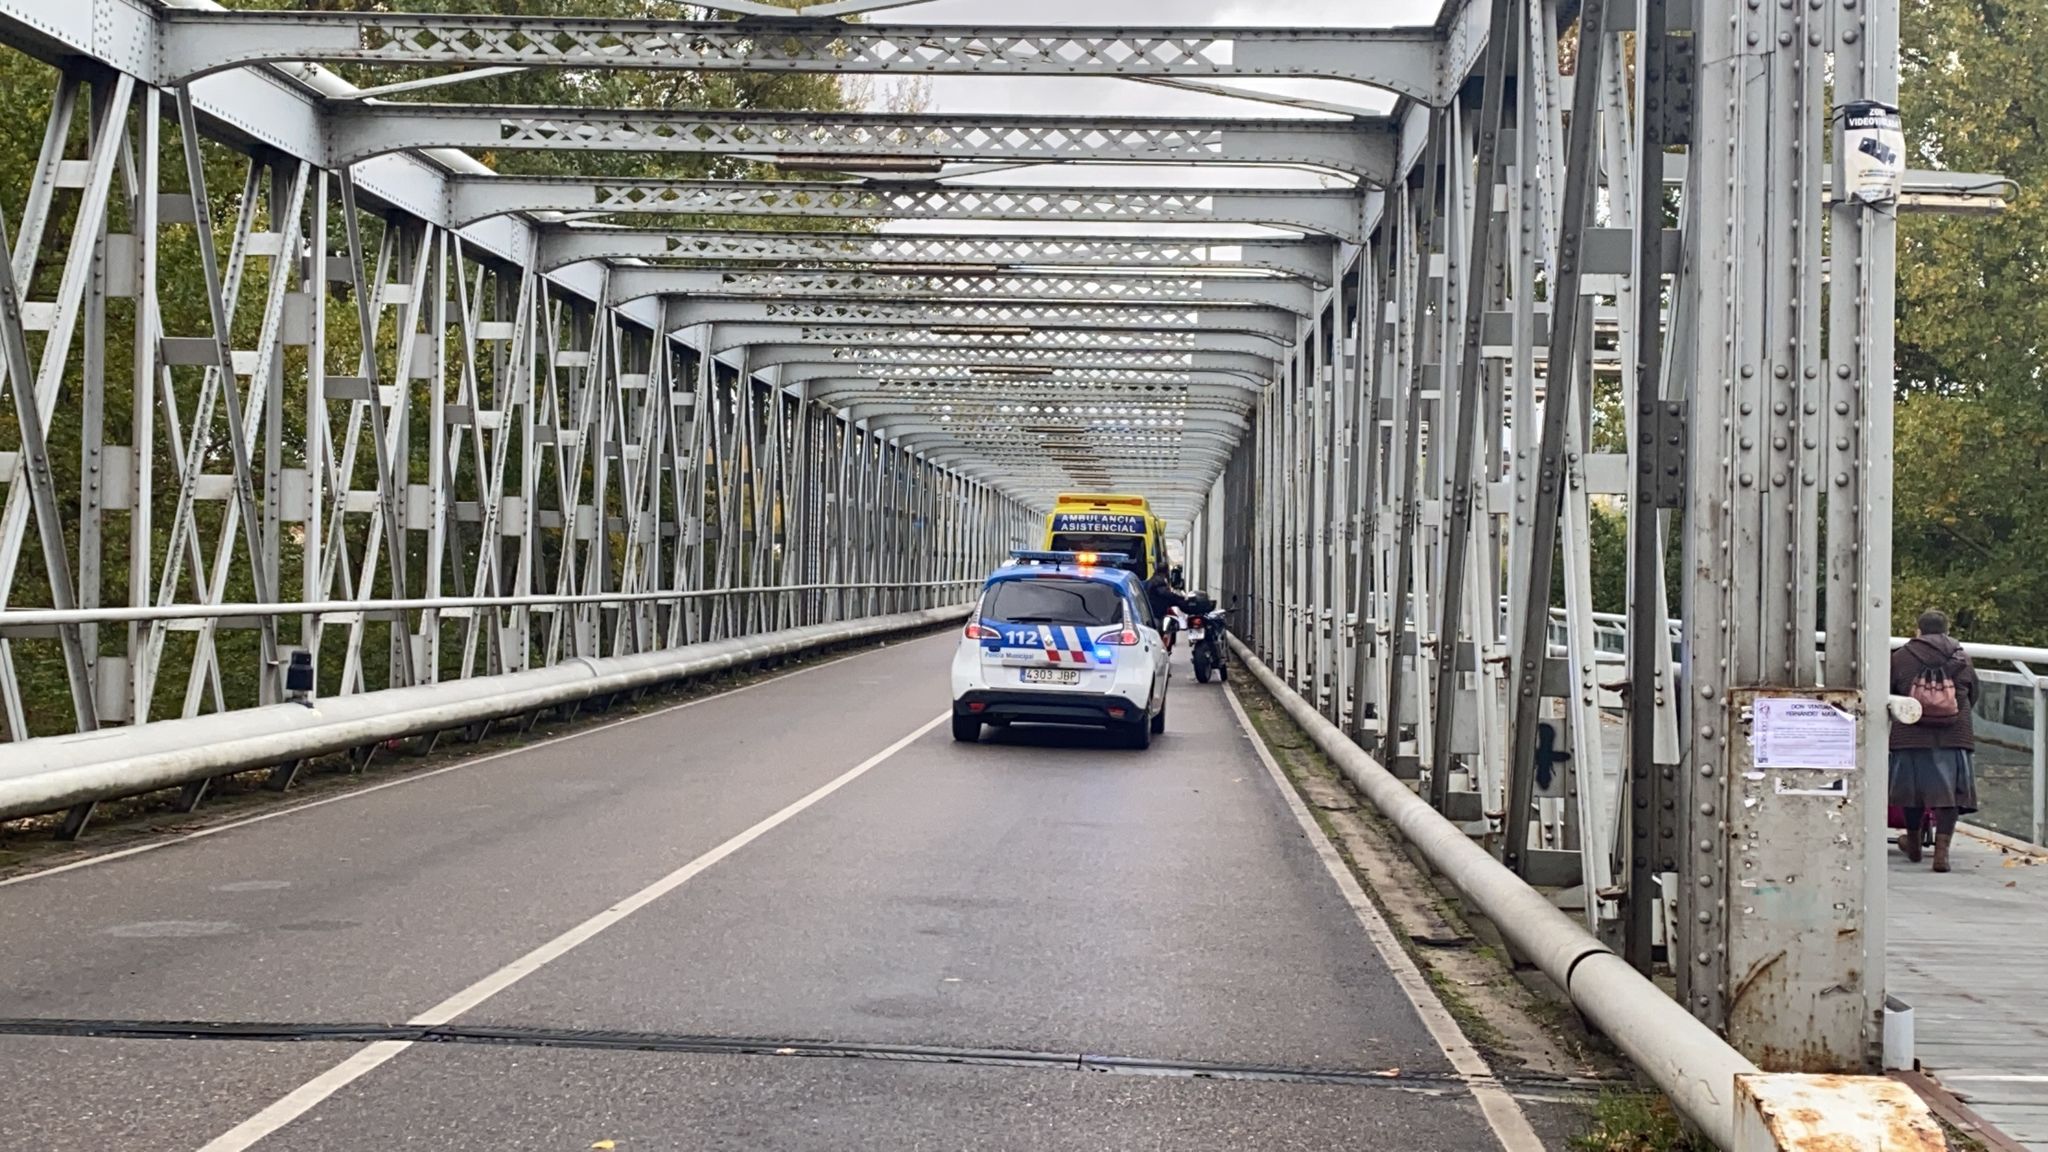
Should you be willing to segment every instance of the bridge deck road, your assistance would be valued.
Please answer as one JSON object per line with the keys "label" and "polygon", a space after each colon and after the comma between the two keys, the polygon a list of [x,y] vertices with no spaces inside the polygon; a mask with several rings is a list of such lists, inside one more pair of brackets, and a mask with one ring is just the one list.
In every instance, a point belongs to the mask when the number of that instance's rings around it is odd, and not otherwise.
{"label": "bridge deck road", "polygon": [[[1213,686],[1176,674],[1167,733],[1147,753],[1110,749],[1092,734],[1025,728],[959,747],[943,726],[951,634],[870,651],[752,687],[101,863],[0,885],[0,1096],[0,1147],[42,1149],[431,1149],[884,1148],[1499,1148],[1467,1089],[1425,1079],[1425,1088],[1087,1072],[1003,1062],[1001,1054],[1087,1054],[1160,1062],[1447,1074],[1450,1068]],[[293,1025],[440,1023],[507,1028],[506,1044],[108,1038],[25,1034],[25,1019],[256,1022]],[[801,1057],[676,1050],[663,1044],[691,1037],[840,1042],[849,1056]],[[650,1051],[550,1045],[565,1030],[627,1031],[667,1038]],[[994,1050],[991,1062],[941,1063],[873,1058],[889,1047]]]}

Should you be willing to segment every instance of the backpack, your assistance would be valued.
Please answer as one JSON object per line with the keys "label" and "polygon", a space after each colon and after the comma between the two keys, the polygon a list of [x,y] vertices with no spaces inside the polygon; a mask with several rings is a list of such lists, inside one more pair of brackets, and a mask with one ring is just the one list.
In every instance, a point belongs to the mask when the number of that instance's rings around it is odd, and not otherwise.
{"label": "backpack", "polygon": [[1942,667],[1923,664],[1922,671],[1910,685],[1910,695],[1921,707],[1920,725],[1935,727],[1951,726],[1961,715],[1954,681],[1946,675]]}

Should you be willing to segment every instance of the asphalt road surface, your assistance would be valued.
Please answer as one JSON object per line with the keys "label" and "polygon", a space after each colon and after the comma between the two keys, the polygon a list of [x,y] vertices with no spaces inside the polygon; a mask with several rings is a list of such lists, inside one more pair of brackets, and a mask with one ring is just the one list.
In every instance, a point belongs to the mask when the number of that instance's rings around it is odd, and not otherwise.
{"label": "asphalt road surface", "polygon": [[[1113,749],[1095,733],[1020,728],[962,747],[945,730],[951,633],[857,655],[748,688],[114,860],[0,886],[0,1149],[85,1150],[593,1149],[1501,1149],[1473,1091],[1424,1022],[1216,687],[1176,673],[1167,732],[1148,752]],[[196,1040],[150,1034],[160,1022],[197,1022],[220,1035]]]}

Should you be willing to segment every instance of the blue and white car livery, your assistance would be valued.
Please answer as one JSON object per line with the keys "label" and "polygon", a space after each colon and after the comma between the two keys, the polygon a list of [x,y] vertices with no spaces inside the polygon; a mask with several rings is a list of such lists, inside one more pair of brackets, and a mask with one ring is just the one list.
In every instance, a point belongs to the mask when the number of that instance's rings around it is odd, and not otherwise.
{"label": "blue and white car livery", "polygon": [[1005,725],[1017,721],[1096,726],[1118,732],[1132,746],[1145,747],[1164,726],[1168,655],[1141,583],[1112,556],[1061,552],[1018,552],[1015,560],[988,577],[977,612],[965,629],[953,663],[954,734],[961,741],[978,741],[984,724]]}

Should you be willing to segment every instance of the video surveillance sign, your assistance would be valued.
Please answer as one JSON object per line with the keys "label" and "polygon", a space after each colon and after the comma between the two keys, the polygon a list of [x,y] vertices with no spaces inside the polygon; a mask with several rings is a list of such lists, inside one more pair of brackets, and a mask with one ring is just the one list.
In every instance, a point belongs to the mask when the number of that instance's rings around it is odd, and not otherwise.
{"label": "video surveillance sign", "polygon": [[1843,187],[1849,202],[1875,205],[1895,202],[1899,197],[1905,165],[1905,145],[1900,112],[1897,107],[1874,101],[1858,101],[1845,106],[1842,111],[1842,136],[1838,151]]}

